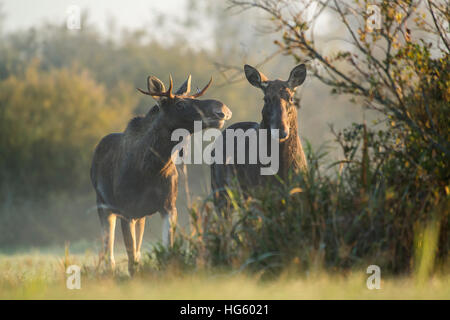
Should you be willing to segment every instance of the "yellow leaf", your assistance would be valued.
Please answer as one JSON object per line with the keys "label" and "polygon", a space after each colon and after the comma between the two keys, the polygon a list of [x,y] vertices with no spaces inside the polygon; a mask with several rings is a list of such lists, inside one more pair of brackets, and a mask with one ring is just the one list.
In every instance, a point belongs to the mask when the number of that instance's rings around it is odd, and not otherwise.
{"label": "yellow leaf", "polygon": [[303,189],[298,187],[293,188],[290,192],[290,195],[292,195],[296,193],[302,193],[303,191]]}

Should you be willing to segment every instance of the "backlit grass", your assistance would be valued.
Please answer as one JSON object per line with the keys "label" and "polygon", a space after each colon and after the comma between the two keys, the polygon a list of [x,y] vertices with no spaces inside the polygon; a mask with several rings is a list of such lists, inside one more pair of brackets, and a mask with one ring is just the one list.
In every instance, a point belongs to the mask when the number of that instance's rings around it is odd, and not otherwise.
{"label": "backlit grass", "polygon": [[[126,273],[126,256],[118,256],[117,261],[118,269],[114,275],[107,272],[97,265],[97,257],[90,255],[76,255],[68,257],[35,253],[22,255],[0,256],[0,299],[450,299],[450,278],[447,273],[436,275],[424,282],[417,281],[413,276],[405,277],[390,277],[382,275],[381,290],[369,290],[366,286],[367,275],[364,270],[356,270],[346,274],[326,272],[319,272],[293,276],[287,273],[272,281],[263,281],[257,277],[227,272],[207,273],[194,272],[184,273],[173,270],[166,272],[142,272],[132,279]],[[81,290],[70,290],[66,288],[65,263],[82,265]]]}

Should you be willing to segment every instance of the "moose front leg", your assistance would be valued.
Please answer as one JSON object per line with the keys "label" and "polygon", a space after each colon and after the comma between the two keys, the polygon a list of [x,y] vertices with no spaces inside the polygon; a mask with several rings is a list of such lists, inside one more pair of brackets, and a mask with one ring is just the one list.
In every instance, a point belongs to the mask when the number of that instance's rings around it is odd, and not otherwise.
{"label": "moose front leg", "polygon": [[177,220],[177,210],[174,206],[174,208],[170,210],[164,210],[161,214],[163,221],[162,236],[162,240],[164,247],[168,248],[168,247],[173,245],[174,241],[174,237]]}
{"label": "moose front leg", "polygon": [[136,225],[136,254],[135,252],[136,257],[136,261],[139,262],[140,258],[141,244],[142,246],[143,237],[144,233],[145,223],[146,218],[144,217],[139,219],[138,218]]}
{"label": "moose front leg", "polygon": [[103,248],[102,256],[102,260],[105,259],[107,265],[109,265],[110,269],[113,270],[115,269],[114,248],[115,228],[116,222],[116,215],[103,208],[99,205],[98,211],[102,228]]}
{"label": "moose front leg", "polygon": [[136,243],[135,228],[136,220],[130,219],[121,219],[121,224],[124,241],[127,253],[128,259],[128,270],[131,276],[135,275],[134,274],[137,261],[136,260]]}

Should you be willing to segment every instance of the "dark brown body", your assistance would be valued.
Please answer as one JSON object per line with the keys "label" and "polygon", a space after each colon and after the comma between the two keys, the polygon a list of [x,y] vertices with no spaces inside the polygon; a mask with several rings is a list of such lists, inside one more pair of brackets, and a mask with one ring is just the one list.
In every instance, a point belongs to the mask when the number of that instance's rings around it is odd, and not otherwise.
{"label": "dark brown body", "polygon": [[[265,104],[262,112],[263,118],[260,123],[252,122],[240,122],[232,125],[226,129],[256,130],[263,129],[279,129],[279,168],[276,175],[284,181],[291,171],[294,174],[306,169],[307,165],[301,142],[298,133],[297,109],[293,102],[294,89],[303,82],[306,75],[306,69],[301,65],[293,69],[288,81],[275,80],[270,81],[262,74],[250,66],[246,66],[246,76],[251,84],[263,90]],[[261,169],[262,165],[258,156],[257,164],[249,164],[249,149],[247,140],[244,150],[238,150],[236,140],[234,146],[234,164],[211,164],[211,184],[216,206],[222,209],[226,202],[226,188],[238,186],[244,193],[257,186],[264,186],[279,181],[272,175],[261,175]],[[237,155],[245,151],[246,164],[237,164]],[[225,156],[226,136],[225,129],[222,133],[224,149],[223,153]],[[270,144],[268,140],[267,145],[270,151]]]}
{"label": "dark brown body", "polygon": [[178,174],[171,155],[178,141],[171,141],[172,132],[177,129],[184,129],[193,134],[194,121],[202,121],[203,128],[222,128],[224,121],[231,117],[231,112],[222,102],[215,100],[198,100],[197,97],[204,93],[208,86],[196,95],[188,96],[190,85],[190,77],[176,93],[172,95],[172,80],[169,90],[165,91],[163,83],[155,77],[148,77],[148,92],[140,91],[157,99],[158,105],[152,108],[145,117],[138,117],[131,120],[123,133],[115,133],[108,135],[102,139],[95,150],[91,168],[91,180],[97,195],[97,207],[103,231],[105,257],[109,259],[111,267],[114,267],[113,249],[116,217],[120,217],[125,244],[127,250],[130,274],[133,274],[135,265],[139,260],[146,216],[159,212],[163,218],[163,244],[167,246],[173,241],[172,234],[177,218],[176,202],[178,186]]}
{"label": "dark brown body", "polygon": [[177,142],[170,141],[171,130],[165,127],[161,119],[163,115],[158,113],[151,118],[149,113],[146,117],[132,119],[124,133],[114,133],[104,137],[96,148],[92,164],[91,175],[92,182],[97,194],[98,204],[105,209],[109,209],[125,219],[133,219],[145,217],[156,212],[171,211],[174,207],[177,194],[177,187],[178,177],[176,168],[171,159],[171,151]]}

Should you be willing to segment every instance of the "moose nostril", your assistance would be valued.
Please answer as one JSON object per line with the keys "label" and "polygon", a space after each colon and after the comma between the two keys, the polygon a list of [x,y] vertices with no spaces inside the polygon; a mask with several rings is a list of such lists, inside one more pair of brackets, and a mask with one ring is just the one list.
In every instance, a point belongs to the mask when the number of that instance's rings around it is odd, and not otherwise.
{"label": "moose nostril", "polygon": [[217,111],[216,114],[220,119],[224,119],[225,118],[225,114],[221,111]]}
{"label": "moose nostril", "polygon": [[280,130],[280,134],[279,138],[282,139],[284,139],[288,136],[289,132],[284,130]]}
{"label": "moose nostril", "polygon": [[230,109],[224,105],[219,105],[221,106],[217,108],[213,111],[215,116],[219,119],[222,120],[228,120],[230,119],[232,114]]}

